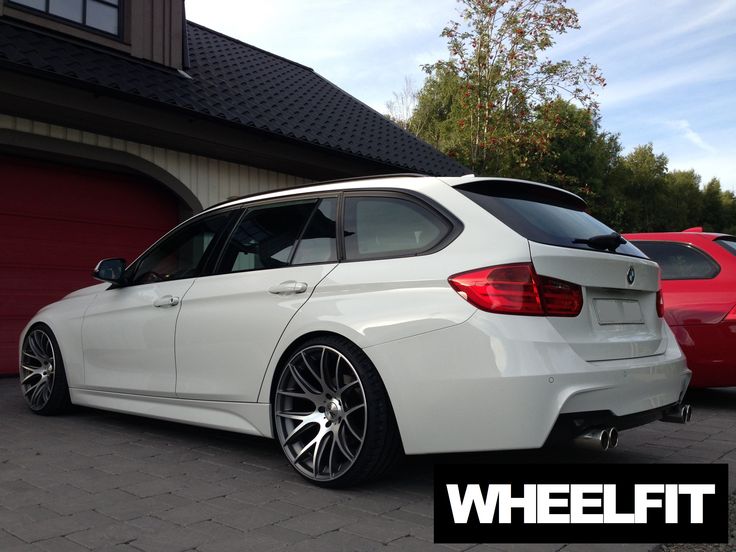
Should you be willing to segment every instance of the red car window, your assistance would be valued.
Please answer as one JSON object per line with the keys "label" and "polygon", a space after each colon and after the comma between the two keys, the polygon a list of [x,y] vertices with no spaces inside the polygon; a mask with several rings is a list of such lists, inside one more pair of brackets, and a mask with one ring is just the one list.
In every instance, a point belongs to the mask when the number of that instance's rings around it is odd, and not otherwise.
{"label": "red car window", "polygon": [[710,279],[715,277],[720,271],[719,264],[703,251],[691,245],[673,242],[647,241],[636,241],[632,242],[649,257],[660,265],[663,280],[681,280]]}

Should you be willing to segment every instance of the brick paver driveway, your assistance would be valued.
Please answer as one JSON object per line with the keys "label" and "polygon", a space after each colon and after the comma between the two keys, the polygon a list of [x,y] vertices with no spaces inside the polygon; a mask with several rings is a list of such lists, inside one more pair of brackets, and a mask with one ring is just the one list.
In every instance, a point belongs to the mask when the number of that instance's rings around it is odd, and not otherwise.
{"label": "brick paver driveway", "polygon": [[[54,552],[97,550],[140,551],[297,550],[327,552],[335,550],[423,550],[447,548],[432,544],[432,465],[437,462],[726,462],[730,465],[732,491],[736,461],[736,390],[711,390],[692,395],[695,422],[687,426],[659,423],[622,433],[620,447],[608,453],[569,449],[474,455],[409,458],[389,478],[358,489],[339,491],[322,490],[306,483],[289,468],[274,441],[81,408],[68,416],[48,418],[35,416],[26,409],[13,378],[0,381],[0,552],[43,550]],[[650,550],[652,545],[550,545],[455,545],[452,549],[537,551]]]}

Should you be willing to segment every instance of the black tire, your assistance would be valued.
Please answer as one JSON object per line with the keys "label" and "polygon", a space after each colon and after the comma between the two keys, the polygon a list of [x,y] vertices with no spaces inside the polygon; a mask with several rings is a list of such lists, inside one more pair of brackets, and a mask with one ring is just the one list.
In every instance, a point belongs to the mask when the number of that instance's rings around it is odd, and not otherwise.
{"label": "black tire", "polygon": [[[353,486],[379,477],[390,470],[403,453],[400,436],[387,392],[375,367],[363,351],[352,342],[339,336],[329,335],[310,339],[301,343],[286,355],[274,380],[272,399],[272,419],[275,436],[292,467],[301,475],[311,482],[323,487],[334,488]],[[366,419],[363,420],[365,430],[362,445],[349,468],[333,477],[315,477],[305,472],[304,466],[297,466],[291,457],[295,454],[284,443],[283,421],[276,415],[283,402],[278,398],[279,388],[292,373],[286,369],[293,360],[299,358],[301,351],[317,351],[320,347],[336,351],[349,362],[360,383],[365,400]],[[338,419],[335,428],[347,418],[348,411],[343,420]],[[319,467],[320,461],[315,451],[315,457]],[[334,434],[338,435],[341,427]],[[332,387],[338,388],[339,384]]]}
{"label": "black tire", "polygon": [[[68,411],[71,405],[68,386],[63,361],[58,343],[52,331],[46,324],[38,323],[30,327],[24,337],[21,352],[20,377],[21,391],[28,406],[34,413],[41,415],[57,415]],[[40,394],[40,388],[44,388],[44,379],[46,389]],[[49,358],[54,366],[49,365]]]}

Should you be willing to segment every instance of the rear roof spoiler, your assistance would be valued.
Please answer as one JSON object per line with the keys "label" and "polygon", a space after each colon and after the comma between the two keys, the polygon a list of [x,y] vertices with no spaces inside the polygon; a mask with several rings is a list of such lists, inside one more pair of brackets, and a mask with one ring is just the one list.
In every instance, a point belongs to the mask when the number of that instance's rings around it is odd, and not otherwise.
{"label": "rear roof spoiler", "polygon": [[480,194],[521,199],[530,199],[582,211],[588,206],[584,199],[573,193],[558,187],[531,181],[502,178],[480,178],[459,183],[452,186],[457,189]]}

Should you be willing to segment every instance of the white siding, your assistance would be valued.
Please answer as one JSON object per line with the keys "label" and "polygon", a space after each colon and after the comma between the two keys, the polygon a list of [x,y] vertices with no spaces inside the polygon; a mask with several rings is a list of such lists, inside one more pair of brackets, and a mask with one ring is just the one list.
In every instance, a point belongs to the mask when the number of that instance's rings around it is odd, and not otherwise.
{"label": "white siding", "polygon": [[168,172],[190,189],[200,201],[204,208],[232,197],[308,183],[307,179],[235,163],[228,162],[97,134],[8,115],[0,113],[0,129],[8,129],[110,149],[122,151],[143,158]]}

